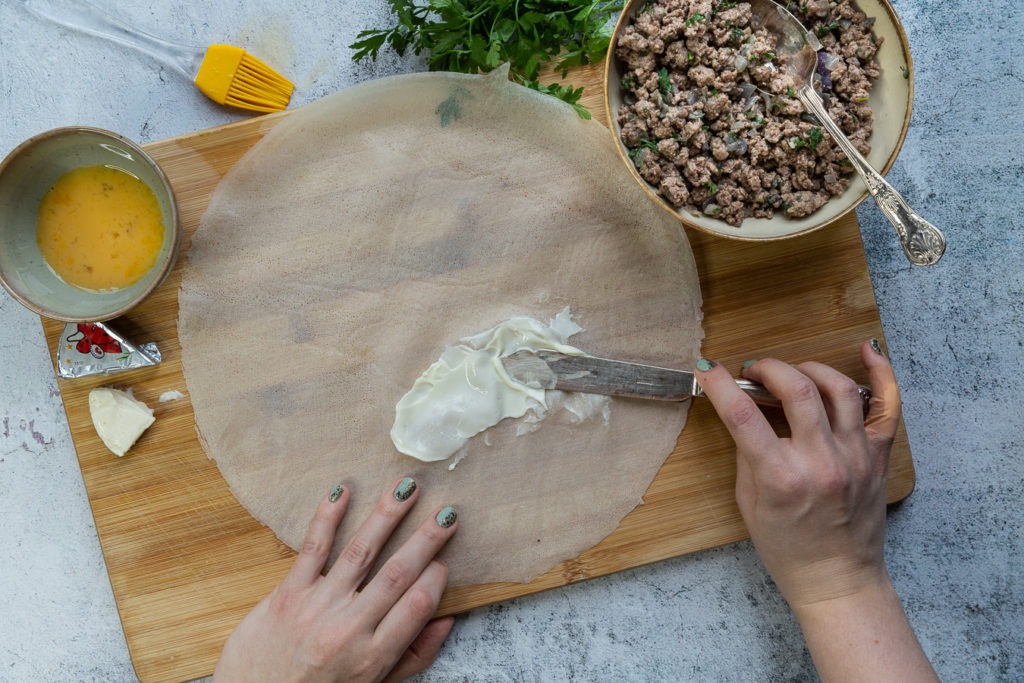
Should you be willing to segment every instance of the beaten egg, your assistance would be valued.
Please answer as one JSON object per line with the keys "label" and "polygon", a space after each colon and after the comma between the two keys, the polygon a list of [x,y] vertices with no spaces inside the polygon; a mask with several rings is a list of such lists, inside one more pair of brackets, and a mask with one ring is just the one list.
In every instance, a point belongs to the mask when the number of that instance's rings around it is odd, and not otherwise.
{"label": "beaten egg", "polygon": [[130,173],[111,166],[98,165],[74,169],[60,178],[44,197],[38,210],[37,243],[47,264],[64,282],[85,289],[99,291],[125,288],[140,280],[154,265],[163,245],[166,231],[160,206],[154,193],[147,184]]}

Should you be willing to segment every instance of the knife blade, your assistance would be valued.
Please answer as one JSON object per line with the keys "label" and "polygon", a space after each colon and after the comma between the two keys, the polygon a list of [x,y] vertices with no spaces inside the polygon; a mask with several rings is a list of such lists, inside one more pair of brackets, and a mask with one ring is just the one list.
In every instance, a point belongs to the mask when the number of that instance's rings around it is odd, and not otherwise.
{"label": "knife blade", "polygon": [[[528,385],[549,389],[665,401],[680,401],[705,395],[693,372],[588,356],[576,356],[546,351],[519,351],[502,358],[505,369],[513,379]],[[738,377],[736,384],[759,405],[781,407],[781,401],[770,393],[762,384]],[[865,414],[871,394],[869,387],[859,386]]]}

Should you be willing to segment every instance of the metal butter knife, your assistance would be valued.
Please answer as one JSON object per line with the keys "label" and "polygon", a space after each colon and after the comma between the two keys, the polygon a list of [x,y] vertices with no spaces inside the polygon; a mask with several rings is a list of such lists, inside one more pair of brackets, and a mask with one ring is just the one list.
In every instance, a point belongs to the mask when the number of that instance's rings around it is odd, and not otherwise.
{"label": "metal butter knife", "polygon": [[[512,378],[522,383],[548,389],[667,401],[680,401],[705,395],[693,372],[585,356],[575,356],[545,351],[537,352],[519,351],[502,359],[504,366]],[[759,405],[781,407],[781,401],[770,393],[762,384],[744,379],[735,379],[737,385]],[[869,387],[859,386],[865,414],[871,394]]]}

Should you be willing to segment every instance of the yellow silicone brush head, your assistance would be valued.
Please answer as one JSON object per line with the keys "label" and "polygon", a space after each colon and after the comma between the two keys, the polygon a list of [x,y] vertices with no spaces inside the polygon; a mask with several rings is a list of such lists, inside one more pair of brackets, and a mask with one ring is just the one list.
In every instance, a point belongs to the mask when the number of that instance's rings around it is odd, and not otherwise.
{"label": "yellow silicone brush head", "polygon": [[215,44],[208,47],[194,83],[204,94],[217,103],[260,112],[280,111],[287,107],[294,89],[294,85],[270,67],[241,48],[229,45]]}

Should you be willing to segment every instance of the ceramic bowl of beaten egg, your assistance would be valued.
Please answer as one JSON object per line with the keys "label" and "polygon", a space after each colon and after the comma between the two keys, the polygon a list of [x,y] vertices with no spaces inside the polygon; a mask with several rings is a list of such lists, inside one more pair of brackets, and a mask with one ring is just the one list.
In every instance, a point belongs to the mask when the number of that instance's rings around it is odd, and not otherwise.
{"label": "ceramic bowl of beaten egg", "polygon": [[115,133],[90,127],[66,127],[43,132],[18,145],[0,164],[0,282],[17,301],[44,317],[71,322],[100,322],[120,316],[138,304],[163,282],[175,264],[180,248],[180,226],[173,190],[159,165],[135,143]]}
{"label": "ceramic bowl of beaten egg", "polygon": [[[850,214],[868,195],[866,186],[813,116],[808,115],[790,90],[771,94],[764,90],[784,64],[777,55],[748,31],[749,23],[736,17],[749,10],[747,3],[713,2],[710,13],[688,0],[628,0],[612,35],[605,72],[606,111],[620,156],[650,198],[689,227],[715,236],[748,241],[773,241],[814,232]],[[815,89],[844,106],[842,126],[849,136],[863,126],[867,109],[873,117],[865,157],[883,175],[893,165],[909,126],[913,97],[913,70],[907,37],[889,0],[835,0],[831,2],[778,3],[788,7],[820,41]],[[871,75],[871,90],[864,91],[855,80],[859,73]]]}

